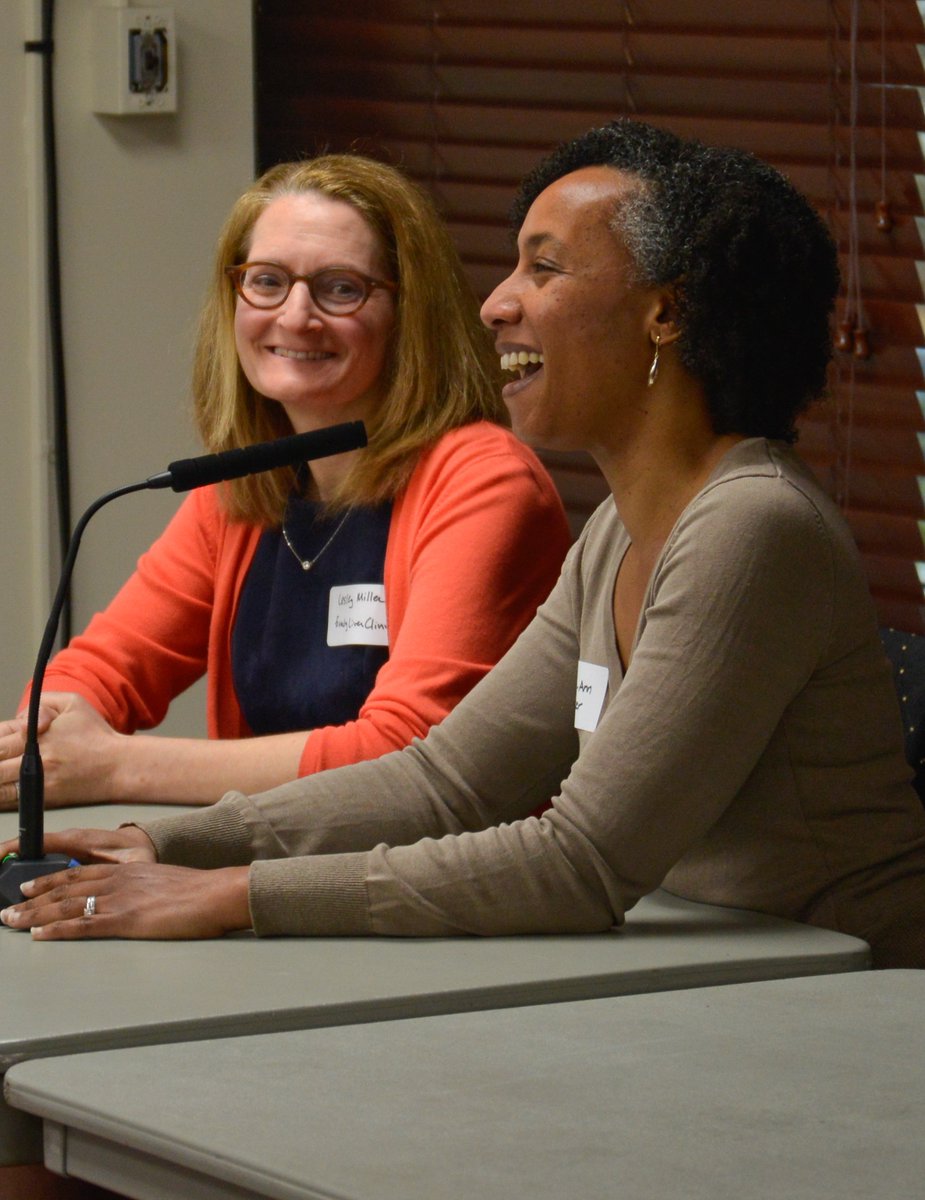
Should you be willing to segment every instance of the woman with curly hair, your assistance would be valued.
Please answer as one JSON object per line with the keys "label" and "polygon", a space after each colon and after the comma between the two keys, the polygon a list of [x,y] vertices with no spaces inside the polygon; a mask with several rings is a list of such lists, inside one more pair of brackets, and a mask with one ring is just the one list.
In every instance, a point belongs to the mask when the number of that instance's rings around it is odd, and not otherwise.
{"label": "woman with curly hair", "polygon": [[[554,584],[570,538],[555,486],[533,453],[511,434],[500,398],[498,365],[453,244],[429,197],[398,170],[359,155],[331,155],[273,167],[238,198],[220,234],[198,335],[193,380],[195,415],[204,446],[216,452],[353,420],[366,423],[368,448],[193,491],[113,603],[49,665],[43,689],[40,726],[47,799],[53,805],[104,802],[211,803],[233,786],[256,790],[403,747],[440,720],[506,651]],[[160,723],[171,700],[205,672],[209,738],[143,738],[130,735]],[[0,806],[15,807],[24,719],[0,725]]]}
{"label": "woman with curly hair", "polygon": [[[259,933],[428,935],[594,932],[619,924],[639,897],[659,886],[691,900],[749,908],[853,934],[869,941],[877,966],[925,966],[925,815],[909,783],[896,700],[856,549],[841,516],[791,448],[797,416],[824,386],[837,281],[836,250],[822,222],[782,175],[742,152],[709,148],[638,123],[621,120],[563,146],[526,179],[516,206],[519,264],[483,306],[503,366],[516,375],[502,390],[516,430],[533,444],[592,453],[612,490],[573,548],[551,597],[506,657],[426,740],[396,754],[249,797],[233,792],[212,809],[114,832],[76,831],[51,842],[91,864],[28,886],[29,900],[0,914],[6,923],[41,938],[104,936],[208,936],[246,926]],[[96,916],[81,917],[86,895],[95,895]]]}

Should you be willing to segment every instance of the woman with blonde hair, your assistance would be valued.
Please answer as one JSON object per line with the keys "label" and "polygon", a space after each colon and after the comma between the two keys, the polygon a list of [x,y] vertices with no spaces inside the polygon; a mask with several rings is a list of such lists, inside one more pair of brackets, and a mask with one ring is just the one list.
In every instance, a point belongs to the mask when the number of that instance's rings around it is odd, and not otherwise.
{"label": "woman with blonde hair", "polygon": [[[395,168],[353,154],[274,166],[238,199],[221,232],[196,347],[192,391],[197,425],[207,450],[219,451],[355,419],[366,423],[368,448],[193,491],[115,599],[49,666],[43,690],[40,727],[47,800],[52,805],[95,802],[210,803],[233,785],[257,790],[402,747],[440,721],[505,652],[555,581],[569,538],[561,503],[537,458],[503,426],[496,362],[456,252],[429,198]],[[161,721],[172,698],[207,673],[208,738],[132,738]],[[24,721],[19,717],[0,726],[0,802],[13,807]]]}

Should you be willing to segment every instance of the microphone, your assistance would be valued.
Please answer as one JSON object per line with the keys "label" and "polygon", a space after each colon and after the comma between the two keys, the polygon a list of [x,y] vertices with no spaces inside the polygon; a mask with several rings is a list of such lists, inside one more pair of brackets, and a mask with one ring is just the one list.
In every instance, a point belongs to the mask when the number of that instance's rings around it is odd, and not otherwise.
{"label": "microphone", "polygon": [[0,865],[0,902],[3,906],[22,902],[21,884],[36,877],[62,870],[72,861],[65,855],[44,855],[44,779],[37,732],[42,681],[50,657],[83,532],[93,515],[113,499],[133,492],[170,487],[177,493],[207,485],[329,456],[364,447],[368,441],[363,421],[354,421],[233,450],[171,462],[164,472],[108,492],[92,503],[80,519],[72,535],[34,669],[27,719],[26,735],[19,780],[19,856],[9,856]]}
{"label": "microphone", "polygon": [[180,460],[170,463],[166,471],[149,478],[144,486],[152,489],[170,487],[176,492],[182,492],[203,486],[337,454],[362,447],[368,444],[363,421],[355,421],[214,454]]}

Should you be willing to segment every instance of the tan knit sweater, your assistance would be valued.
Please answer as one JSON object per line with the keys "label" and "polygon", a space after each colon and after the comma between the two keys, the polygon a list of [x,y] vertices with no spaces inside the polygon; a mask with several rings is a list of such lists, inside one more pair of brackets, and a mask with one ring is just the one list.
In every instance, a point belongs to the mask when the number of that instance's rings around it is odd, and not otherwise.
{"label": "tan knit sweater", "polygon": [[[618,923],[640,896],[660,885],[686,898],[765,911],[858,935],[872,943],[878,965],[925,965],[925,818],[904,764],[897,702],[853,541],[836,510],[790,449],[754,438],[733,448],[679,518],[651,578],[629,670],[623,675],[613,632],[612,593],[627,535],[609,499],[590,520],[548,602],[503,661],[426,739],[380,760],[320,774],[250,798],[232,792],[216,806],[145,825],[163,861],[206,867],[249,863],[253,925],[259,934],[340,934],[442,935],[599,931]],[[583,709],[603,706],[593,731],[574,728],[580,662]],[[555,806],[540,819],[527,814],[551,796]]]}

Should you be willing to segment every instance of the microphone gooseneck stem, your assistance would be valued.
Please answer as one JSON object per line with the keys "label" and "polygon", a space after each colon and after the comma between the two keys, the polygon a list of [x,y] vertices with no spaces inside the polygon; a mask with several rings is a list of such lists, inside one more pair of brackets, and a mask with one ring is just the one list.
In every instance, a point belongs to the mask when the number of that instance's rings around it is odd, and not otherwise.
{"label": "microphone gooseneck stem", "polygon": [[82,535],[90,519],[104,505],[120,496],[147,489],[150,485],[145,481],[124,486],[104,494],[89,506],[74,529],[62,568],[59,582],[38,654],[34,670],[28,709],[25,743],[20,772],[19,822],[20,857],[25,860],[40,859],[43,853],[44,829],[44,777],[38,745],[38,720],[42,683],[56,637],[61,613],[65,603]]}
{"label": "microphone gooseneck stem", "polygon": [[6,857],[0,865],[0,905],[18,904],[23,900],[21,885],[38,877],[65,869],[70,861],[68,855],[44,853],[44,774],[38,742],[38,719],[42,686],[46,669],[56,637],[61,613],[65,604],[81,537],[91,517],[102,507],[115,498],[137,491],[149,489],[147,480],[121,487],[105,494],[93,502],[83,515],[72,533],[61,571],[60,578],[34,668],[28,708],[25,741],[19,776],[19,854]]}
{"label": "microphone gooseneck stem", "polygon": [[361,448],[367,444],[364,422],[354,421],[221,453],[172,462],[165,472],[105,493],[87,508],[72,533],[61,571],[61,575],[35,665],[28,708],[25,741],[19,780],[19,861],[0,863],[0,899],[9,904],[20,899],[19,882],[58,867],[51,859],[67,861],[65,856],[44,856],[44,777],[38,742],[38,720],[43,680],[58,630],[83,532],[95,513],[112,500],[131,493],[154,488],[172,487],[174,491],[184,491],[215,483]]}

